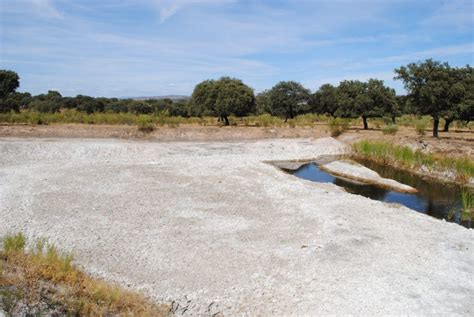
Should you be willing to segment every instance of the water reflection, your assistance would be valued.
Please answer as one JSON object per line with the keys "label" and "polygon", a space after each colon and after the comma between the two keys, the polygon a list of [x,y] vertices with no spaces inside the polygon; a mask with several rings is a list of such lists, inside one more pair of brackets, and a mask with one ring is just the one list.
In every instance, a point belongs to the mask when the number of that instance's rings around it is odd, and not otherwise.
{"label": "water reflection", "polygon": [[316,182],[331,183],[335,184],[344,188],[349,192],[367,197],[376,200],[392,203],[398,203],[416,211],[424,213],[437,218],[458,223],[468,228],[472,227],[472,221],[461,219],[461,190],[459,186],[430,181],[424,179],[408,172],[398,170],[388,166],[365,161],[358,162],[376,171],[383,177],[390,178],[418,189],[418,193],[413,194],[397,192],[374,185],[354,182],[346,179],[334,176],[322,170],[314,163],[305,164],[295,171],[290,172],[295,176]]}

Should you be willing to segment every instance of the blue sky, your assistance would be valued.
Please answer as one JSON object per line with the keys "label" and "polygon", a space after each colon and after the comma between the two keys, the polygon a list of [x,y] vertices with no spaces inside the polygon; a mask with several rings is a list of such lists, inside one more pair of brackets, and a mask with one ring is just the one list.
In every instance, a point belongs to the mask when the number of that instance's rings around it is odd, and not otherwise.
{"label": "blue sky", "polygon": [[146,96],[172,94],[191,94],[195,85],[202,80],[226,75],[239,78],[258,92],[271,87],[280,80],[297,80],[313,91],[326,82],[335,84],[344,79],[365,80],[372,77],[382,79],[399,93],[403,93],[402,83],[393,80],[393,69],[411,62],[431,57],[458,66],[473,64],[474,44],[474,0],[361,0],[279,1],[195,0],[0,0],[0,68],[17,71],[21,78],[20,90],[38,94],[51,89],[60,91],[65,96],[84,94],[95,96]]}

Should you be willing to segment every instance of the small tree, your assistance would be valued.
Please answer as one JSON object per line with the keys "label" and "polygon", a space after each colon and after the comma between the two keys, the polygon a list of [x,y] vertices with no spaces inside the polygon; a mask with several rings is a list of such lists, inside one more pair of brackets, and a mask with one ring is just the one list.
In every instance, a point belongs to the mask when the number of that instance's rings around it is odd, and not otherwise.
{"label": "small tree", "polygon": [[4,99],[11,93],[15,92],[16,90],[19,86],[19,77],[17,73],[13,71],[7,70],[0,70],[0,99]]}
{"label": "small tree", "polygon": [[297,82],[291,81],[281,81],[269,91],[270,103],[270,114],[277,116],[284,117],[286,122],[289,118],[291,119],[298,115],[309,111],[309,107],[310,91]]}
{"label": "small tree", "polygon": [[271,112],[271,102],[269,92],[268,90],[265,90],[256,95],[256,115],[260,115]]}
{"label": "small tree", "polygon": [[335,118],[338,107],[337,100],[337,88],[330,84],[323,84],[319,89],[313,96],[312,101],[312,111],[319,114],[328,114]]}
{"label": "small tree", "polygon": [[449,132],[449,125],[455,120],[470,121],[473,116],[474,108],[473,92],[474,88],[474,73],[473,69],[468,64],[466,67],[460,68],[452,68],[450,79],[451,83],[448,94],[450,103],[449,107],[445,112],[443,116],[445,121],[444,132]]}
{"label": "small tree", "polygon": [[59,92],[50,90],[47,94],[42,94],[32,97],[32,101],[29,105],[30,108],[36,111],[41,112],[47,112],[52,113],[57,112],[60,110],[62,102],[62,97]]}
{"label": "small tree", "polygon": [[128,111],[129,111],[135,114],[149,114],[153,113],[153,107],[149,104],[143,101],[138,100],[135,100],[131,101],[128,107]]}
{"label": "small tree", "polygon": [[243,116],[247,115],[255,110],[255,97],[252,89],[238,79],[227,77],[223,77],[218,80],[207,80],[200,83],[194,89],[191,102],[192,106],[192,112],[196,112],[200,115],[211,115],[216,116],[227,125],[229,125],[228,116],[232,115],[239,116]]}
{"label": "small tree", "polygon": [[191,99],[190,106],[190,111],[191,115],[196,116],[208,116],[212,113],[217,96],[217,86],[214,80],[205,80],[195,86]]}
{"label": "small tree", "polygon": [[412,63],[394,70],[397,75],[394,79],[399,79],[403,81],[409,97],[412,101],[413,106],[418,114],[425,115],[431,115],[433,118],[433,137],[438,137],[438,131],[440,118],[448,112],[452,106],[454,94],[450,93],[453,83],[452,78],[451,69],[448,63],[443,63],[429,59],[424,62]]}
{"label": "small tree", "polygon": [[400,115],[400,109],[397,102],[395,89],[390,88],[385,86],[382,80],[373,79],[369,79],[368,84],[368,93],[373,102],[373,109],[366,109],[362,113],[366,112],[373,117],[388,116],[392,117],[392,123],[395,124],[395,118]]}
{"label": "small tree", "polygon": [[13,71],[5,70],[0,70],[0,112],[8,112],[12,110],[19,111],[20,105],[19,100],[13,96],[11,96],[16,90],[19,86],[19,77],[17,73]]}
{"label": "small tree", "polygon": [[381,117],[384,115],[389,115],[393,116],[396,112],[397,107],[394,90],[384,86],[383,81],[375,79],[371,79],[367,82],[362,82],[357,80],[353,81],[342,81],[337,90],[337,103],[338,107],[335,114],[345,117],[361,117],[363,121],[364,129],[368,129],[368,118],[377,117]]}

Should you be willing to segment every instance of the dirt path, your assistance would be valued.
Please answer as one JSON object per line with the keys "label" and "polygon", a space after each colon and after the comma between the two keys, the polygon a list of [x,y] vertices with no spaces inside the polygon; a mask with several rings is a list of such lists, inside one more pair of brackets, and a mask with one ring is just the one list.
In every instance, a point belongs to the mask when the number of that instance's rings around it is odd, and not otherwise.
{"label": "dirt path", "polygon": [[325,154],[337,154],[345,151],[345,146],[334,139],[274,139],[255,141],[197,142],[155,142],[109,139],[38,139],[1,138],[0,146],[0,233],[23,231],[34,237],[45,236],[61,247],[74,252],[78,262],[89,272],[140,290],[162,301],[173,301],[177,313],[202,315],[222,312],[227,315],[347,314],[364,315],[398,314],[433,315],[459,314],[468,316],[474,314],[474,232],[452,223],[443,222],[401,207],[342,192],[335,185],[321,185],[296,178],[262,162],[268,160],[309,159]]}

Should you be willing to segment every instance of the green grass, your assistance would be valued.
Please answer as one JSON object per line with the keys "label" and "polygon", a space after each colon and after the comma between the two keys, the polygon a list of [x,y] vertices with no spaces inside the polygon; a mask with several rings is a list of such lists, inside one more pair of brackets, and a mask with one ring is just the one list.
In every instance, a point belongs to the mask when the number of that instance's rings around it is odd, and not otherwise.
{"label": "green grass", "polygon": [[353,145],[353,149],[356,155],[384,163],[395,165],[411,169],[414,168],[426,167],[431,170],[446,171],[451,171],[455,173],[458,180],[463,181],[467,181],[474,176],[474,161],[468,157],[464,157],[454,158],[439,154],[439,155],[424,153],[419,150],[414,150],[409,147],[396,145],[388,142],[371,141],[363,140]]}
{"label": "green grass", "polygon": [[332,137],[336,137],[342,134],[348,130],[349,129],[350,121],[345,119],[337,118],[331,118],[329,121],[329,128],[330,134]]}
{"label": "green grass", "polygon": [[463,208],[463,213],[467,213],[471,216],[470,217],[474,219],[474,191],[471,189],[467,188],[463,188],[461,192],[461,196]]}
{"label": "green grass", "polygon": [[11,252],[15,252],[24,250],[26,243],[26,239],[23,234],[19,233],[18,234],[12,235],[7,235],[3,240],[3,250],[8,253]]}
{"label": "green grass", "polygon": [[398,127],[397,125],[389,124],[389,125],[384,126],[382,130],[383,134],[390,135],[395,135],[398,131]]}
{"label": "green grass", "polygon": [[[471,188],[463,187],[461,190],[461,197],[462,207],[460,211],[460,215],[461,221],[474,221],[474,190]],[[449,212],[448,218],[451,219],[456,215],[457,211],[458,210],[454,209]]]}

